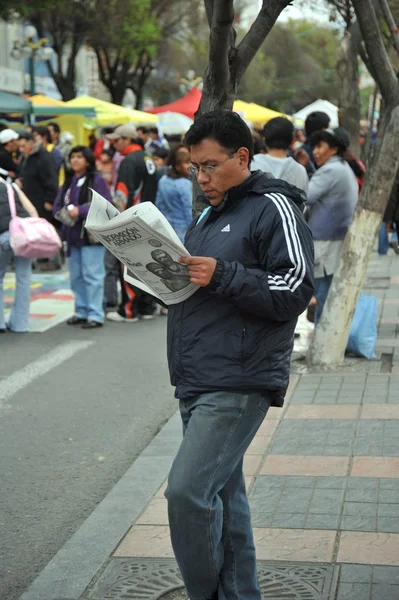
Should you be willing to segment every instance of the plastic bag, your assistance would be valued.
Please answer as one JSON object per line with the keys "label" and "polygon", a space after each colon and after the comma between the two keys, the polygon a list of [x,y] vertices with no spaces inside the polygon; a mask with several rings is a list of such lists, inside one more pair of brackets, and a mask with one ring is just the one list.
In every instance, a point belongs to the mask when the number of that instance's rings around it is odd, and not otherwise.
{"label": "plastic bag", "polygon": [[368,295],[360,294],[352,322],[349,338],[346,351],[368,359],[377,359],[374,350],[377,340],[377,297]]}

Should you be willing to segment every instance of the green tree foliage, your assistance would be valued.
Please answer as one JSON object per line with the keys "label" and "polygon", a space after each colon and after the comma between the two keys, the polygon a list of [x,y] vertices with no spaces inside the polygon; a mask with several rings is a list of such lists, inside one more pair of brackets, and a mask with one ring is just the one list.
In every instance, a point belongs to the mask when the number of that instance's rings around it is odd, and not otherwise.
{"label": "green tree foliage", "polygon": [[337,58],[337,40],[335,28],[304,20],[302,21],[290,21],[285,24],[276,24],[265,41],[260,51],[244,76],[239,89],[239,97],[245,100],[252,101],[288,113],[293,112],[320,97],[336,103],[337,97],[337,77],[335,69]]}

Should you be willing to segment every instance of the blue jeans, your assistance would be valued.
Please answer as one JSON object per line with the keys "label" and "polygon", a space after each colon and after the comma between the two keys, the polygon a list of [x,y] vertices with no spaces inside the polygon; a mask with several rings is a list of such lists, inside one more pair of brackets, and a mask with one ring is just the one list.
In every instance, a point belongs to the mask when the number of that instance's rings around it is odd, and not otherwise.
{"label": "blue jeans", "polygon": [[386,223],[382,221],[378,236],[378,254],[381,255],[386,255],[388,251],[389,247],[389,243],[388,234],[386,230]]}
{"label": "blue jeans", "polygon": [[320,319],[324,305],[326,301],[331,284],[333,275],[327,275],[321,278],[314,278],[314,293],[317,300],[315,315],[315,320],[314,322],[316,326]]}
{"label": "blue jeans", "polygon": [[105,247],[98,245],[92,245],[79,248],[71,247],[69,263],[71,286],[75,296],[75,313],[76,317],[104,323],[104,312],[103,305],[105,270],[104,263]]}
{"label": "blue jeans", "polygon": [[255,550],[248,502],[243,473],[243,457],[271,405],[272,395],[267,393],[230,392],[206,393],[180,402],[180,410],[183,423],[184,437],[171,469],[166,492],[172,545],[190,600],[205,600],[217,592],[219,600],[262,600],[257,578]]}
{"label": "blue jeans", "polygon": [[31,270],[31,259],[15,256],[9,244],[9,231],[0,234],[0,329],[6,329],[4,313],[3,280],[8,266],[14,256],[14,261],[16,280],[15,300],[11,310],[10,318],[7,325],[9,329],[15,332],[27,332],[29,325],[30,292]]}

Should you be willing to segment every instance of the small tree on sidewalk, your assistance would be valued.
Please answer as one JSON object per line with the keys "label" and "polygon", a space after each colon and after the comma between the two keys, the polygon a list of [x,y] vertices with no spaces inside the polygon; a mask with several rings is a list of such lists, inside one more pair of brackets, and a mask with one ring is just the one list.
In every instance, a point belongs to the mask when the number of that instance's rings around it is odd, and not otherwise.
{"label": "small tree on sidewalk", "polygon": [[351,324],[357,301],[365,276],[368,263],[399,163],[399,82],[386,50],[374,6],[372,0],[352,0],[364,42],[364,49],[383,98],[385,107],[381,130],[382,138],[369,171],[350,227],[344,242],[337,271],[334,275],[330,291],[309,352],[309,360],[310,364],[337,365],[343,361]]}

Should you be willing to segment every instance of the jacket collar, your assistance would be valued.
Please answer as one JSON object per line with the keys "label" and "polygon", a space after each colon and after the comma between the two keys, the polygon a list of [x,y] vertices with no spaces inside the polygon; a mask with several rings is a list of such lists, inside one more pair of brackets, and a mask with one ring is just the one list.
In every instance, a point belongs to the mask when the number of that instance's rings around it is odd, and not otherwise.
{"label": "jacket collar", "polygon": [[122,156],[126,156],[131,153],[144,150],[143,149],[142,146],[138,144],[134,144],[134,143],[126,147],[121,153]]}
{"label": "jacket collar", "polygon": [[222,212],[226,207],[230,207],[238,201],[243,199],[251,192],[257,192],[262,193],[262,190],[259,184],[261,179],[263,180],[269,175],[270,180],[275,178],[271,175],[267,174],[261,171],[251,172],[250,176],[240,184],[227,190],[223,202],[218,206],[212,208],[216,212]]}

